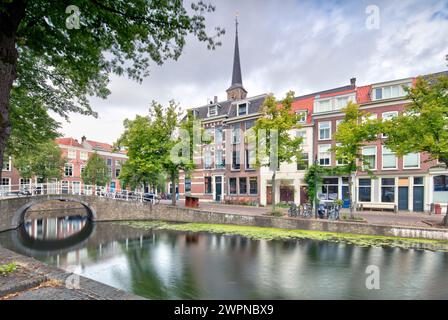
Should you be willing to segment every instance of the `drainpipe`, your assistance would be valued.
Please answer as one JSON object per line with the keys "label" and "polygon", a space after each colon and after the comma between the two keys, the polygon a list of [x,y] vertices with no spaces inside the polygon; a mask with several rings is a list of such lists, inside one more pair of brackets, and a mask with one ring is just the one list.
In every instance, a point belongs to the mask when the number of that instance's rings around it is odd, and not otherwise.
{"label": "drainpipe", "polygon": [[317,189],[318,185],[317,180],[317,166],[318,164],[317,155],[316,153],[314,163],[315,169],[314,182],[314,186],[315,192],[314,197],[315,215],[316,220],[318,216],[318,209],[317,198],[318,200],[317,193],[318,193]]}

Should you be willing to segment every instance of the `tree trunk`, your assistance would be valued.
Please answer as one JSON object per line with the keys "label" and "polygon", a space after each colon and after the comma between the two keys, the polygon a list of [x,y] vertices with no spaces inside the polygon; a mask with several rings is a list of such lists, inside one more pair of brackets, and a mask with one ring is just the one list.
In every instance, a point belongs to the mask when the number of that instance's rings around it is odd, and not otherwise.
{"label": "tree trunk", "polygon": [[274,170],[272,177],[272,212],[275,212],[276,208],[276,171]]}
{"label": "tree trunk", "polygon": [[172,205],[175,206],[176,204],[176,178],[174,172],[171,176],[171,180],[172,186],[171,190],[172,198]]}
{"label": "tree trunk", "polygon": [[18,58],[18,53],[16,47],[16,35],[19,25],[25,14],[25,4],[24,0],[17,0],[3,5],[5,10],[0,12],[0,180],[1,180],[3,161],[5,154],[6,145],[11,133],[11,124],[9,115],[10,109],[10,95],[14,81],[17,77],[16,69]]}
{"label": "tree trunk", "polygon": [[348,188],[349,198],[349,202],[350,218],[353,219],[354,219],[354,206],[352,192],[353,181],[352,178],[352,174],[350,173],[348,181],[349,185]]}

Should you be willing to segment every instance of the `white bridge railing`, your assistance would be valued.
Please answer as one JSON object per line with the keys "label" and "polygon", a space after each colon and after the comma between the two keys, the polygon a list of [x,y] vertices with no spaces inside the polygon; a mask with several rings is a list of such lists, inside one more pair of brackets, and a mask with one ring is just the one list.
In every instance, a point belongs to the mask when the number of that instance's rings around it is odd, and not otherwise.
{"label": "white bridge railing", "polygon": [[117,190],[102,186],[78,184],[68,184],[60,182],[56,182],[52,183],[35,183],[16,185],[0,185],[0,199],[22,197],[28,197],[40,195],[84,195],[104,197],[128,201],[137,201],[141,202],[145,201],[155,203],[159,203],[160,200],[158,196],[154,194],[131,191],[123,189],[121,190]]}

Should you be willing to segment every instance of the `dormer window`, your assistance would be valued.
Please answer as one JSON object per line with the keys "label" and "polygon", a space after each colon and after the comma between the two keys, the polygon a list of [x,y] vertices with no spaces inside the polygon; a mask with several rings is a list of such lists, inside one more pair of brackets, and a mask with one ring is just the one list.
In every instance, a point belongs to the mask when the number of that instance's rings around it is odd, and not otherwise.
{"label": "dormer window", "polygon": [[246,115],[247,113],[247,103],[243,103],[238,105],[238,116]]}
{"label": "dormer window", "polygon": [[299,123],[306,123],[307,117],[307,110],[298,110],[300,111],[296,111],[296,115],[297,113],[299,120],[298,118]]}
{"label": "dormer window", "polygon": [[373,91],[373,96],[374,100],[389,99],[393,98],[404,97],[406,94],[404,87],[409,86],[412,84],[408,83],[406,84],[401,84],[391,85],[380,87],[374,88]]}
{"label": "dormer window", "polygon": [[208,117],[212,117],[217,115],[218,113],[217,105],[211,105],[213,106],[209,106],[208,111]]}

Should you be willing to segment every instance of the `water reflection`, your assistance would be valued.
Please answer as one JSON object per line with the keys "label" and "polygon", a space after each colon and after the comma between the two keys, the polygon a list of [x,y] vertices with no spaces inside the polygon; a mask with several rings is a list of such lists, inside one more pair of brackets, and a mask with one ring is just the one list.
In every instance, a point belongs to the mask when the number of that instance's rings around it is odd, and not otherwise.
{"label": "water reflection", "polygon": [[29,219],[24,222],[24,227],[26,232],[31,238],[41,240],[58,240],[64,239],[77,233],[81,231],[85,226],[89,218],[85,215],[73,215],[71,216],[55,217],[35,219]]}
{"label": "water reflection", "polygon": [[[387,248],[364,248],[343,244],[313,241],[253,241],[243,237],[201,233],[186,233],[160,230],[146,231],[109,223],[97,223],[94,231],[83,244],[77,248],[53,251],[47,250],[46,255],[36,257],[50,264],[73,271],[106,284],[153,299],[413,299],[448,299],[448,278],[443,275],[448,263],[447,253]],[[381,290],[368,290],[365,286],[367,265],[376,265],[381,269]],[[19,251],[18,247],[3,234],[0,238],[1,244]]]}

